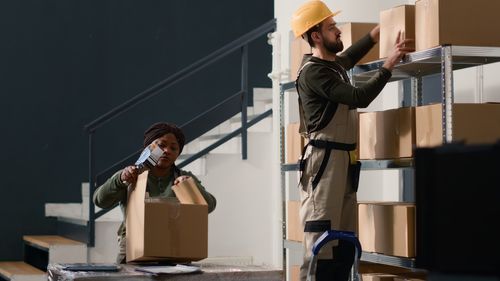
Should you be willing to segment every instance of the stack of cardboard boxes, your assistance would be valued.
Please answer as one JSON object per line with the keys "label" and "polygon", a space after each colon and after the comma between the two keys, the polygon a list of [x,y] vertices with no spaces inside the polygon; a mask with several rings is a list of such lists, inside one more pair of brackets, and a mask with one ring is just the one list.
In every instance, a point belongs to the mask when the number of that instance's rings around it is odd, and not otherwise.
{"label": "stack of cardboard boxes", "polygon": [[415,47],[417,52],[442,45],[500,47],[500,36],[496,36],[490,32],[491,28],[500,24],[500,18],[496,15],[500,7],[500,1],[479,0],[472,3],[463,1],[445,0],[417,0],[414,5],[402,5],[380,12],[380,58],[387,57],[395,42],[399,30],[403,38],[410,38],[415,40],[411,47]]}
{"label": "stack of cardboard boxes", "polygon": [[[414,38],[416,50],[420,51],[441,45],[488,46],[500,46],[500,36],[491,36],[488,31],[493,23],[500,24],[500,19],[491,12],[500,9],[500,2],[483,0],[473,4],[448,0],[418,0],[415,5],[406,5],[398,6],[380,13],[380,59],[388,56],[399,32],[403,38]],[[360,159],[394,159],[414,156],[413,149],[417,147],[437,146],[443,144],[443,132],[442,121],[443,111],[441,103],[410,108],[403,108],[360,114],[359,135]],[[415,257],[415,205],[410,203],[384,202],[364,202],[359,204],[359,237],[365,251],[403,257]],[[500,140],[500,104],[453,104],[453,141],[469,143],[490,143]],[[372,276],[370,280],[398,280],[388,276]]]}

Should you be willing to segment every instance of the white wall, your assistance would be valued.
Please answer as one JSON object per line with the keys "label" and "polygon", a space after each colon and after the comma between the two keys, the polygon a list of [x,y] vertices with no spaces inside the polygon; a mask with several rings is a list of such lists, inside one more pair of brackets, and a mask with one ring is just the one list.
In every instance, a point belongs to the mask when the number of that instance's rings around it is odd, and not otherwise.
{"label": "white wall", "polygon": [[241,154],[209,154],[206,161],[206,175],[199,177],[203,184],[218,200],[216,210],[209,215],[209,257],[252,257],[254,264],[261,264],[279,266],[274,259],[277,254],[273,243],[275,239],[273,231],[276,225],[281,225],[282,221],[273,219],[272,215],[274,203],[272,196],[273,188],[281,188],[272,186],[271,161],[271,151],[272,133],[248,133],[248,160],[241,161]]}
{"label": "white wall", "polygon": [[[479,67],[475,67],[454,71],[455,102],[460,103],[492,102],[500,102],[500,80],[498,79],[500,70],[500,62]],[[482,80],[481,78],[481,67],[482,69]]]}

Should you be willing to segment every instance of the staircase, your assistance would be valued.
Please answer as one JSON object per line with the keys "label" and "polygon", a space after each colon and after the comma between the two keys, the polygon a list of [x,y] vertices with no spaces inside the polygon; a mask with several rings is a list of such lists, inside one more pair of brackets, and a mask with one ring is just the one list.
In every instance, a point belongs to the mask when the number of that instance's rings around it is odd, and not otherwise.
{"label": "staircase", "polygon": [[27,235],[23,236],[24,248],[24,261],[4,262],[0,262],[0,280],[25,281],[30,281],[47,280],[46,270],[49,263],[72,263],[87,262],[87,248],[86,244],[60,236],[54,235]]}
{"label": "staircase", "polygon": [[34,267],[27,263],[20,261],[16,262],[0,262],[0,279],[4,280],[21,281],[40,281],[47,280],[47,276],[44,271],[42,271]]}
{"label": "staircase", "polygon": [[[183,168],[194,173],[202,182],[207,189],[215,195],[218,201],[217,209],[209,217],[209,258],[204,262],[231,264],[269,264],[270,259],[266,257],[265,242],[267,233],[265,223],[263,229],[247,229],[248,225],[257,224],[264,220],[267,213],[265,207],[247,212],[243,209],[254,209],[253,204],[259,200],[261,195],[252,195],[256,189],[269,190],[271,183],[270,176],[266,174],[270,171],[270,153],[261,153],[269,148],[272,132],[272,117],[267,117],[248,129],[249,145],[248,160],[241,160],[241,137],[237,136],[214,150]],[[49,263],[75,263],[79,262],[108,263],[114,262],[118,250],[116,232],[123,218],[121,210],[117,207],[96,220],[95,247],[87,248],[86,244],[61,236],[24,236],[25,248],[25,261],[0,263],[0,275],[7,280],[46,280],[45,271]],[[45,211],[46,217],[56,217],[61,224],[86,225],[88,218],[89,201],[91,197],[88,183],[82,183],[81,191],[82,203],[46,203]],[[177,162],[180,163],[189,156],[205,148],[241,126],[241,116],[238,114],[187,145]],[[272,107],[271,89],[258,88],[254,90],[254,102],[252,107],[248,107],[248,121],[268,110]],[[262,249],[255,249],[253,253],[249,248],[256,244],[262,244]],[[230,221],[233,228],[227,226]],[[224,176],[225,170],[229,174]]]}

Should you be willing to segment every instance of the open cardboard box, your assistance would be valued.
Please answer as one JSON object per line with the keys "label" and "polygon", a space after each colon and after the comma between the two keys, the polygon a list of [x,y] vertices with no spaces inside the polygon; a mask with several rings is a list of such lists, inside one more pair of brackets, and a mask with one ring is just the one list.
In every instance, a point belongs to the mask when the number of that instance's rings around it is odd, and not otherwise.
{"label": "open cardboard box", "polygon": [[207,257],[208,247],[208,206],[192,179],[180,183],[173,189],[178,198],[148,198],[146,189],[148,170],[139,175],[137,182],[130,188],[128,198],[126,220],[126,252],[127,262],[148,261],[160,261],[164,260],[175,261],[194,261],[203,259]]}

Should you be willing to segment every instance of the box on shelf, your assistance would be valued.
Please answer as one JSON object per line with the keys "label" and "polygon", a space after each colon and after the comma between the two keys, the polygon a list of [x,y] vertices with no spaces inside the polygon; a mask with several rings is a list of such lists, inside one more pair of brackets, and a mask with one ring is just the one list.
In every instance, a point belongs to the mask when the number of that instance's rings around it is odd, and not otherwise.
{"label": "box on shelf", "polygon": [[416,50],[419,51],[446,44],[469,46],[500,46],[500,38],[494,29],[500,25],[500,18],[497,13],[500,9],[500,1],[482,0],[473,1],[439,0],[417,0],[415,11]]}
{"label": "box on shelf", "polygon": [[292,200],[287,202],[287,239],[289,240],[302,242],[304,233],[303,234],[303,229],[301,226],[299,215],[300,203],[300,201],[292,201]]}
{"label": "box on shelf", "polygon": [[[344,51],[346,49],[369,33],[378,23],[367,23],[351,22],[347,22],[349,23],[339,24],[338,27],[342,33],[341,35],[342,41],[344,45]],[[357,64],[363,64],[369,62],[378,60],[379,52],[379,44],[377,43]]]}
{"label": "box on shelf", "polygon": [[295,80],[297,76],[303,57],[304,54],[308,54],[312,52],[310,47],[307,41],[301,38],[302,37],[295,38],[291,35],[293,39],[291,39],[290,48],[290,59],[289,63],[290,67],[290,80]]}
{"label": "box on shelf", "polygon": [[292,281],[299,281],[300,279],[300,266],[298,265],[294,265],[290,267],[290,276],[289,280]]}
{"label": "box on shelf", "polygon": [[[194,261],[206,258],[208,249],[208,206],[202,197],[204,204],[188,204],[181,202],[176,198],[149,198],[146,192],[148,170],[139,175],[137,182],[130,190],[127,206],[126,227],[126,250],[127,262],[136,261],[159,261],[163,260],[186,261]],[[194,183],[187,181],[178,184],[179,189],[190,189]],[[189,200],[202,201],[198,198],[193,199],[189,194],[196,194],[192,192],[187,192]],[[181,194],[178,198],[185,198]]]}
{"label": "box on shelf", "polygon": [[362,274],[362,280],[365,281],[394,281],[394,279],[396,276],[396,275],[381,273],[368,273],[366,274]]}
{"label": "box on shelf", "polygon": [[364,252],[373,252],[392,256],[407,257],[415,257],[415,204],[411,203],[391,202],[365,202],[358,204],[359,218],[359,239]]}
{"label": "box on shelf", "polygon": [[404,276],[395,275],[382,273],[370,273],[368,274],[362,274],[362,280],[365,281],[422,281],[426,280],[424,276],[424,278]]}
{"label": "box on shelf", "polygon": [[301,156],[302,150],[305,145],[305,138],[299,134],[299,124],[300,123],[297,122],[288,124],[286,134],[286,156],[285,163],[291,163],[296,164]]}
{"label": "box on shelf", "polygon": [[370,112],[360,113],[359,118],[359,159],[389,159],[411,157],[413,156],[413,147],[415,143],[415,112],[414,108],[408,107],[375,112]]}
{"label": "box on shelf", "polygon": [[[500,140],[500,104],[496,103],[488,103],[484,104],[453,104],[452,115],[453,120],[452,125],[452,140],[455,142],[464,142],[470,144],[482,144],[493,143]],[[438,146],[443,143],[442,104],[433,104],[431,105],[421,106],[416,108],[416,147],[429,147]]]}
{"label": "box on shelf", "polygon": [[[401,5],[396,7],[389,9],[380,12],[380,38],[379,42],[380,46],[379,58],[386,58],[392,51],[396,42],[398,33],[401,31],[401,39],[415,39],[415,5]],[[415,48],[415,42],[407,44],[407,47]]]}

